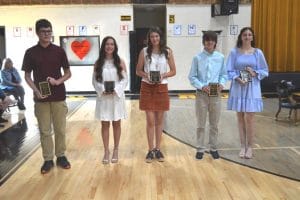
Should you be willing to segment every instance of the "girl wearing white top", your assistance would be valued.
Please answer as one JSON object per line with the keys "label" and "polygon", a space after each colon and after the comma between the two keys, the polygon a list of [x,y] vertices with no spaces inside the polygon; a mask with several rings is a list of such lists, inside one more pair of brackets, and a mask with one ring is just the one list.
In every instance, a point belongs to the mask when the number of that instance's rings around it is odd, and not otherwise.
{"label": "girl wearing white top", "polygon": [[[125,103],[125,95],[124,91],[126,87],[128,82],[126,68],[124,61],[119,57],[118,52],[118,47],[116,42],[114,38],[110,36],[106,36],[102,41],[99,56],[94,66],[93,79],[93,85],[96,91],[97,95],[95,115],[95,118],[101,120],[101,129],[102,137],[104,148],[104,154],[102,162],[104,164],[109,164],[109,135],[110,121],[112,121],[113,130],[114,138],[114,147],[111,162],[116,164],[118,161],[118,150],[121,132],[121,119],[124,119],[126,116]],[[113,91],[106,91],[105,86],[106,81],[114,81]]]}
{"label": "girl wearing white top", "polygon": [[[146,162],[152,162],[155,157],[159,161],[163,161],[164,157],[160,150],[161,134],[162,136],[164,113],[165,111],[169,110],[169,102],[168,89],[167,85],[168,81],[167,78],[176,75],[176,69],[172,52],[170,48],[166,47],[165,43],[163,39],[161,30],[158,28],[151,28],[148,33],[147,38],[147,47],[141,50],[136,68],[136,74],[142,78],[140,93],[140,109],[145,111],[146,115],[147,125],[146,129],[148,142],[148,152],[146,156]],[[158,81],[153,82],[153,81],[150,77],[150,71],[159,71],[160,77],[158,77]],[[154,136],[155,138],[155,147],[154,144]]]}

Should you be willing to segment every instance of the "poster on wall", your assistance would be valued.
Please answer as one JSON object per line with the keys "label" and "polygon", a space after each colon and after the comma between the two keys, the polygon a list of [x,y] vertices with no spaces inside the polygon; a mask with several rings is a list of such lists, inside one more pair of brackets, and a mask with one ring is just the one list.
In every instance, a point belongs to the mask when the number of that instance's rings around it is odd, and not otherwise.
{"label": "poster on wall", "polygon": [[230,25],[230,35],[237,35],[238,33],[238,25]]}
{"label": "poster on wall", "polygon": [[100,25],[94,25],[92,26],[93,34],[100,35]]}
{"label": "poster on wall", "polygon": [[87,35],[87,26],[79,26],[79,35],[82,36]]}
{"label": "poster on wall", "polygon": [[83,66],[94,65],[95,62],[99,55],[100,43],[100,37],[98,36],[60,36],[60,45],[65,51],[67,55],[69,62],[70,66]]}
{"label": "poster on wall", "polygon": [[33,37],[34,35],[34,28],[32,27],[27,27],[27,36],[29,37]]}
{"label": "poster on wall", "polygon": [[13,36],[16,37],[21,37],[21,27],[13,27]]}
{"label": "poster on wall", "polygon": [[74,26],[66,26],[66,35],[69,36],[73,36],[74,34]]}
{"label": "poster on wall", "polygon": [[188,35],[196,35],[196,25],[194,24],[188,24]]}
{"label": "poster on wall", "polygon": [[181,35],[182,27],[181,25],[174,25],[173,28],[173,34],[176,35]]}
{"label": "poster on wall", "polygon": [[128,33],[128,25],[120,25],[120,35],[127,35]]}

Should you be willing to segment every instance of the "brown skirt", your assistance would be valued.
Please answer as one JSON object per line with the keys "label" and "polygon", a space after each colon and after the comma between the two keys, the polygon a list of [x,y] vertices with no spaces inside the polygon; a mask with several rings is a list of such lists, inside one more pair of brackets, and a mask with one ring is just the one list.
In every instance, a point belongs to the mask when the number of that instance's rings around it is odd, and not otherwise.
{"label": "brown skirt", "polygon": [[168,92],[168,85],[166,84],[149,84],[143,81],[141,83],[140,95],[140,99],[139,104],[140,110],[149,111],[165,111],[169,110],[169,106],[170,102]]}

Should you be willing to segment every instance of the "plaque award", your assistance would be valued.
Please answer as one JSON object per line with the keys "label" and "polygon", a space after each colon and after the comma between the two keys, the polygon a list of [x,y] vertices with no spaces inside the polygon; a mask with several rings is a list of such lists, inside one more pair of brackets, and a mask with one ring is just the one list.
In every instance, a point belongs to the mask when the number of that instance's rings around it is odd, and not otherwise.
{"label": "plaque award", "polygon": [[150,71],[150,81],[153,83],[159,83],[160,81],[160,71]]}
{"label": "plaque award", "polygon": [[242,81],[247,82],[251,82],[252,80],[252,78],[250,72],[246,70],[241,70],[240,73],[240,77]]}
{"label": "plaque award", "polygon": [[218,96],[218,88],[219,84],[217,83],[209,83],[209,89],[210,87],[209,92],[209,96]]}
{"label": "plaque award", "polygon": [[115,86],[115,82],[113,81],[104,81],[104,86],[106,94],[107,93],[113,93],[114,91]]}
{"label": "plaque award", "polygon": [[50,86],[48,81],[41,81],[43,82],[39,82],[39,86],[40,92],[42,96],[47,96],[51,95],[51,91]]}

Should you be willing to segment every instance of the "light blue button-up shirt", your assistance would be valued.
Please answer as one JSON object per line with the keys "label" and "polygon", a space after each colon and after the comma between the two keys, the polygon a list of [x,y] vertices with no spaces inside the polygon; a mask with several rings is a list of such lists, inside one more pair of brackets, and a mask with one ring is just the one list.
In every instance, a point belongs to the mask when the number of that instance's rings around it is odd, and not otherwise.
{"label": "light blue button-up shirt", "polygon": [[192,86],[196,88],[201,90],[203,86],[206,86],[210,84],[208,83],[218,83],[224,86],[228,78],[227,74],[227,70],[224,63],[224,55],[217,51],[212,51],[214,52],[210,53],[205,50],[203,50],[203,51],[195,56],[192,61],[190,72],[188,77]]}

